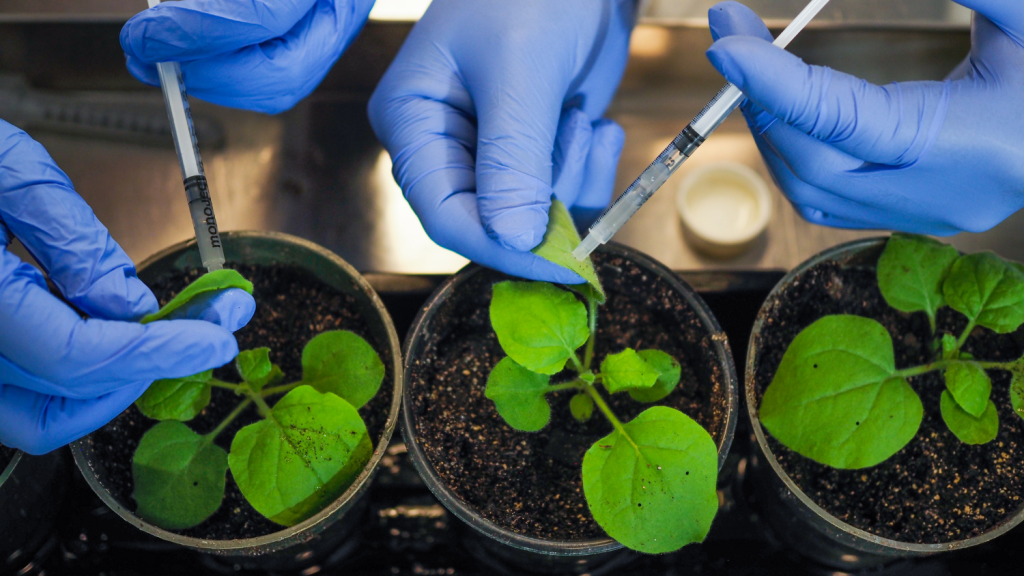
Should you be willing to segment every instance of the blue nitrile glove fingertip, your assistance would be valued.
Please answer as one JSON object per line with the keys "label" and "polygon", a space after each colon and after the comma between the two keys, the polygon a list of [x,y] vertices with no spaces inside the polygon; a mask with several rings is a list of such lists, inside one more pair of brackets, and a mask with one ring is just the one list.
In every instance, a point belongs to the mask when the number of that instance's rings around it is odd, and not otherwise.
{"label": "blue nitrile glove fingertip", "polygon": [[722,38],[716,42],[707,50],[706,55],[713,67],[717,70],[731,83],[742,89],[744,82],[742,70],[736,62],[735,56],[733,52],[743,44],[748,38],[737,36]]}
{"label": "blue nitrile glove fingertip", "polygon": [[537,246],[542,238],[541,234],[540,239],[534,230],[525,230],[517,234],[509,236],[505,235],[496,235],[495,238],[502,247],[512,250],[523,251],[528,251]]}
{"label": "blue nitrile glove fingertip", "polygon": [[726,37],[740,35],[756,37],[771,42],[773,38],[762,20],[749,8],[737,2],[731,1],[725,1],[714,6],[708,11],[709,27],[714,41]]}
{"label": "blue nitrile glove fingertip", "polygon": [[176,320],[201,320],[215,324],[231,332],[235,332],[243,327],[251,320],[256,308],[256,304],[252,295],[245,291],[237,288],[224,290],[205,294],[197,298],[187,306],[176,311],[170,315],[169,319]]}

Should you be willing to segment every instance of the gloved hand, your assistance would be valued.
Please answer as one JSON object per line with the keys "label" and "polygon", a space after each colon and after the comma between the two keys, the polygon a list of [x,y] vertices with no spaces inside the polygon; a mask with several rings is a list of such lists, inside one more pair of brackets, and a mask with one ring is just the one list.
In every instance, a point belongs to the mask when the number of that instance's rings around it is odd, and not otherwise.
{"label": "gloved hand", "polygon": [[179,61],[187,90],[190,95],[217,104],[275,114],[289,108],[311,92],[319,84],[335,61],[359,33],[373,5],[373,0],[292,0],[284,2],[272,0],[184,0],[164,3],[140,13],[126,23],[119,35],[129,71],[143,83],[159,86],[155,62]]}
{"label": "gloved hand", "polygon": [[781,189],[807,220],[824,225],[851,228],[880,228],[939,235],[988,230],[1024,205],[1024,3],[1010,0],[956,0],[975,11],[970,56],[943,81],[895,83],[881,87],[827,68],[806,65],[796,57],[770,45],[771,35],[753,12],[734,2],[721,3],[710,10],[711,31],[716,41],[707,54],[713,65],[749,98],[743,109],[762,155]]}
{"label": "gloved hand", "polygon": [[371,124],[393,159],[393,173],[429,236],[440,245],[493,269],[532,279],[568,283],[583,282],[575,273],[526,252],[542,242],[552,193],[577,212],[594,213],[608,205],[624,134],[617,125],[599,119],[611,100],[624,69],[635,8],[634,0],[518,0],[435,0],[414,28],[368,104]]}
{"label": "gloved hand", "polygon": [[[33,454],[45,453],[100,428],[136,400],[154,379],[186,376],[228,363],[239,352],[233,333],[250,319],[256,306],[250,294],[236,289],[218,292],[173,317],[193,319],[158,321],[144,326],[133,321],[159,308],[151,291],[136,276],[133,264],[41,146],[11,124],[0,121],[0,362],[0,443]],[[33,255],[69,301],[91,317],[87,321],[48,291],[43,275],[6,249],[16,236]]]}

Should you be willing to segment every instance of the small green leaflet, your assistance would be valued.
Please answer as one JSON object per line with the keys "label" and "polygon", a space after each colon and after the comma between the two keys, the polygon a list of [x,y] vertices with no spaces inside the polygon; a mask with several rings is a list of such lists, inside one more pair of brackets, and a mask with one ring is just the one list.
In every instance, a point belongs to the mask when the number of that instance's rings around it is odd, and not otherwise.
{"label": "small green leaflet", "polygon": [[485,396],[494,402],[499,415],[513,428],[521,431],[532,432],[542,429],[550,419],[551,410],[545,395],[548,388],[549,376],[533,372],[522,367],[511,358],[506,356],[492,370],[486,383]]}
{"label": "small green leaflet", "polygon": [[1011,402],[1014,412],[1024,420],[1024,364],[1019,360],[1011,369],[1012,378],[1010,388]]}
{"label": "small green leaflet", "polygon": [[874,320],[850,315],[824,316],[802,331],[787,349],[772,382],[765,392],[760,408],[761,421],[771,434],[788,447],[813,460],[839,469],[855,469],[873,466],[889,458],[912,440],[920,425],[924,410],[919,398],[904,378],[897,376],[891,339],[884,327]]}
{"label": "small green leaflet", "polygon": [[180,293],[158,311],[142,318],[141,323],[145,324],[165,318],[180,308],[184,307],[197,297],[206,293],[231,288],[239,288],[251,294],[254,286],[236,271],[231,269],[223,269],[204,274],[189,285]]}
{"label": "small green leaflet", "polygon": [[1024,274],[1015,266],[988,252],[964,256],[957,259],[943,285],[944,297],[949,305],[979,325],[989,328],[1000,334],[1012,332],[1024,323]]}
{"label": "small green leaflet", "polygon": [[985,409],[980,417],[976,417],[969,414],[960,407],[948,390],[943,390],[940,403],[941,415],[951,432],[961,441],[967,444],[978,445],[987,443],[994,439],[998,433],[999,421],[996,407],[991,401],[987,401]]}
{"label": "small green leaflet", "polygon": [[133,499],[138,503],[137,513],[141,518],[166,529],[177,530],[193,527],[204,521],[220,507],[224,494],[228,456],[223,449],[213,444],[212,439],[197,434],[185,425],[176,421],[166,421],[157,424],[144,434],[134,455],[132,466],[134,481]]}
{"label": "small green leaflet", "polygon": [[958,251],[953,247],[924,236],[900,234],[892,234],[877,264],[878,284],[884,298],[895,309],[906,312],[922,311],[927,314],[934,329],[936,312],[944,304],[943,283],[958,255]]}
{"label": "small green leaflet", "polygon": [[941,342],[942,350],[942,358],[946,360],[955,359],[959,356],[958,352],[956,348],[957,344],[957,339],[952,335],[947,333],[942,336]]}
{"label": "small green leaflet", "polygon": [[249,387],[255,392],[261,391],[263,387],[279,382],[284,376],[279,367],[271,362],[269,357],[270,349],[265,347],[242,351],[235,359],[236,368],[239,374]]}
{"label": "small green leaflet", "polygon": [[533,249],[533,253],[547,260],[576,272],[588,282],[583,285],[574,285],[570,287],[575,290],[579,290],[586,298],[595,300],[600,304],[605,303],[606,297],[589,256],[583,262],[576,259],[571,253],[581,242],[570,213],[563,203],[553,197],[549,214],[549,220],[546,232],[541,244]]}
{"label": "small green leaflet", "polygon": [[621,352],[609,355],[602,361],[600,369],[603,384],[610,393],[615,393],[627,390],[650,388],[656,383],[660,375],[660,371],[646,362],[632,348],[627,348]]}
{"label": "small green leaflet", "polygon": [[188,421],[195,417],[209,404],[211,396],[211,387],[209,383],[213,378],[213,371],[209,370],[195,375],[179,378],[158,380],[152,383],[145,393],[136,401],[136,405],[145,416],[158,420],[169,420]]}
{"label": "small green leaflet", "polygon": [[302,383],[309,385],[321,392],[330,392],[344,399],[357,409],[363,406],[377,394],[385,374],[385,367],[375,350],[361,337],[350,331],[339,330],[322,333],[313,338],[304,348],[302,356],[303,378]]}
{"label": "small green leaflet", "polygon": [[632,398],[640,402],[649,403],[659,401],[668,396],[679,383],[681,374],[681,366],[672,356],[659,350],[652,349],[648,350],[642,350],[637,353],[643,360],[659,372],[658,379],[652,387],[644,389],[632,389],[628,392]]}
{"label": "small green leaflet", "polygon": [[989,403],[992,387],[990,378],[976,362],[958,362],[951,363],[945,372],[945,380],[947,389],[960,407],[969,414],[975,417],[981,417]]}
{"label": "small green leaflet", "polygon": [[570,292],[542,282],[503,281],[494,285],[490,311],[491,324],[504,351],[520,365],[531,371],[551,375],[561,371],[570,357],[585,343],[589,335],[586,307]]}
{"label": "small green leaflet", "polygon": [[718,507],[716,488],[718,456],[714,441],[700,425],[679,411],[655,405],[624,425],[624,434],[616,431],[596,442],[585,454],[582,473],[585,497],[595,520],[610,536],[629,548],[651,554],[672,552],[687,544],[702,541],[707,534]]}
{"label": "small green leaflet", "polygon": [[372,447],[364,422],[351,404],[331,393],[320,393],[310,386],[300,386],[287,394],[273,407],[271,417],[241,429],[233,440],[228,461],[232,473],[243,495],[256,510],[274,522],[290,527],[313,515],[339,497],[358,475],[371,457]]}
{"label": "small green leaflet", "polygon": [[580,392],[572,397],[569,405],[572,416],[579,422],[587,422],[592,416],[595,406],[593,399],[586,392]]}

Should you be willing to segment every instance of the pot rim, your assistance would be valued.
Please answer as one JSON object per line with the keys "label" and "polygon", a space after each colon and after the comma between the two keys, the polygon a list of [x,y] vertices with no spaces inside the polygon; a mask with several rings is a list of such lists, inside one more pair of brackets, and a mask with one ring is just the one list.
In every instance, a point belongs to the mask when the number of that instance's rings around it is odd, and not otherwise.
{"label": "pot rim", "polygon": [[15,450],[15,453],[4,469],[0,473],[0,486],[2,486],[8,478],[12,475],[15,468],[24,455],[24,452],[20,450]]}
{"label": "pot rim", "polygon": [[881,247],[888,239],[888,235],[850,241],[831,247],[810,258],[786,274],[771,291],[759,311],[749,339],[745,369],[745,396],[748,416],[757,442],[770,467],[794,496],[817,516],[836,529],[872,544],[896,550],[924,554],[928,554],[971,547],[990,541],[1006,533],[1024,521],[1024,506],[997,524],[991,530],[970,538],[948,542],[931,544],[911,543],[885,538],[855,527],[837,518],[814,502],[787,474],[770,448],[758,415],[756,392],[753,385],[758,338],[762,327],[770,315],[769,304],[775,298],[798,277],[814,266],[829,260],[841,260],[867,249]]}
{"label": "pot rim", "polygon": [[[87,437],[74,442],[71,446],[75,461],[92,490],[121,518],[143,531],[159,538],[194,549],[221,554],[256,550],[255,554],[263,554],[277,551],[304,540],[301,536],[322,524],[324,529],[348,510],[342,510],[369,485],[389,445],[398,422],[401,403],[404,393],[404,374],[400,343],[391,318],[379,297],[364,277],[342,258],[329,250],[308,240],[284,233],[268,231],[226,231],[220,235],[226,240],[242,240],[248,238],[270,239],[311,251],[326,259],[350,276],[360,291],[366,295],[379,313],[387,334],[387,345],[392,349],[392,399],[383,433],[375,448],[370,460],[350,487],[327,507],[303,522],[263,536],[226,540],[205,539],[183,536],[148,523],[120,504],[100,482],[90,465],[87,453],[93,453],[86,441]],[[145,259],[137,268],[144,269],[162,258],[193,248],[197,240],[191,239],[174,244]]]}
{"label": "pot rim", "polygon": [[[611,552],[625,547],[610,537],[587,540],[551,540],[518,534],[485,518],[470,505],[454,493],[438,475],[416,438],[410,397],[402,405],[401,429],[411,460],[428,488],[440,502],[466,524],[488,537],[512,547],[546,555],[567,556],[583,556]],[[697,315],[715,346],[715,355],[723,370],[723,393],[726,410],[723,434],[718,444],[719,473],[725,463],[734,435],[739,413],[738,377],[730,346],[724,332],[710,309],[697,292],[667,267],[639,251],[611,241],[598,249],[629,258],[668,281],[684,298]],[[465,282],[486,269],[481,266],[470,263],[439,286],[419,311],[405,339],[403,350],[406,373],[411,369],[413,345],[421,339],[426,324],[440,303],[446,300]],[[409,395],[412,388],[407,386],[404,394]]]}

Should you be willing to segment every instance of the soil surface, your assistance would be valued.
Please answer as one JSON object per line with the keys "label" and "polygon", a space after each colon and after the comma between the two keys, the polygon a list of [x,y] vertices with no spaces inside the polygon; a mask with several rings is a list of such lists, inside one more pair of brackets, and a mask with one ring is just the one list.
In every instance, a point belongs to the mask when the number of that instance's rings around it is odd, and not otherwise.
{"label": "soil surface", "polygon": [[5,447],[7,446],[0,445],[0,473],[2,473],[6,468],[8,464],[13,458],[17,451],[11,448]]}
{"label": "soil surface", "polygon": [[[859,470],[838,470],[816,463],[788,449],[768,434],[768,443],[789,476],[815,502],[844,522],[879,536],[910,543],[945,543],[980,535],[1022,508],[1024,489],[1024,421],[1013,412],[1009,396],[1010,375],[1007,371],[989,370],[993,385],[992,400],[998,408],[1000,427],[998,437],[987,445],[973,446],[962,443],[948,430],[940,415],[940,397],[945,385],[938,372],[908,379],[924,404],[924,418],[916,437],[896,455],[875,467]],[[879,320],[893,338],[897,369],[920,365],[934,359],[928,320],[924,313],[906,314],[889,307],[878,290],[875,270],[876,252],[862,265],[845,269],[833,261],[812,267],[771,302],[771,316],[762,329],[755,367],[754,383],[759,402],[789,345],[801,330],[827,314],[854,314]],[[1021,355],[1024,331],[1002,336],[984,328],[975,328],[963,349],[981,360],[1013,360]],[[959,335],[966,326],[966,318],[945,306],[937,316],[937,333]]]}
{"label": "soil surface", "polygon": [[[505,356],[488,321],[492,284],[507,278],[493,271],[481,271],[463,285],[456,299],[449,300],[432,320],[424,348],[408,376],[417,437],[433,467],[451,490],[492,522],[520,534],[555,540],[587,540],[606,537],[589,512],[582,489],[581,464],[584,455],[593,443],[613,431],[611,424],[597,411],[585,425],[573,419],[569,410],[570,391],[550,395],[552,421],[538,433],[518,432],[507,425],[483,393],[490,370]],[[672,406],[688,414],[710,431],[717,444],[726,432],[725,375],[714,354],[712,335],[705,332],[695,312],[669,283],[621,257],[596,254],[597,270],[608,294],[608,303],[599,309],[598,331],[593,368],[608,354],[630,347],[637,349],[657,348],[670,354],[682,363],[681,383],[671,395],[656,404]],[[612,396],[601,392],[621,421],[628,421],[653,404],[640,404],[623,393]],[[567,372],[552,378],[553,383],[570,379]]]}
{"label": "soil surface", "polygon": [[[336,290],[299,268],[280,265],[266,266],[228,264],[253,282],[257,308],[253,319],[236,336],[241,350],[269,346],[272,361],[280,366],[285,375],[284,384],[301,378],[301,352],[306,343],[319,333],[337,329],[350,330],[365,338],[380,355],[386,367],[385,378],[377,395],[359,410],[375,446],[379,445],[392,400],[393,386],[392,359],[385,339],[375,339],[354,298]],[[137,507],[131,497],[133,486],[131,467],[132,457],[142,435],[157,422],[144,416],[134,405],[89,438],[108,474],[103,482],[119,502],[132,511]],[[191,537],[220,540],[257,537],[279,531],[284,528],[266,519],[247,503],[228,471],[224,503],[212,516],[196,527],[174,532]],[[213,388],[211,404],[188,425],[200,434],[210,432],[238,403],[238,397],[228,390]],[[194,269],[186,272],[163,276],[150,286],[163,306],[202,272]],[[253,407],[230,425],[217,439],[217,444],[229,450],[231,440],[240,428],[259,420],[257,410]],[[232,363],[215,371],[215,377],[232,382],[240,381]]]}

